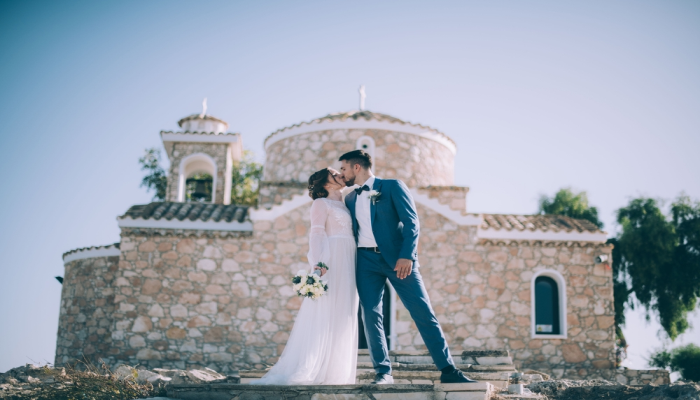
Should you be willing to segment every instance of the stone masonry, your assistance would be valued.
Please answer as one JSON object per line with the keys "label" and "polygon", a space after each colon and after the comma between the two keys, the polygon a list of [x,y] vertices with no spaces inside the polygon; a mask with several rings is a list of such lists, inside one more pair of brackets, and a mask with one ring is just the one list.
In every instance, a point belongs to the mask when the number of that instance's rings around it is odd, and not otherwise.
{"label": "stone masonry", "polygon": [[[271,221],[256,222],[252,236],[222,237],[191,231],[123,230],[120,261],[113,282],[113,307],[110,350],[101,354],[111,364],[123,363],[176,368],[206,366],[222,371],[274,364],[283,347],[301,301],[292,294],[289,282],[294,272],[307,266],[308,204]],[[594,255],[611,252],[608,246],[569,246],[553,243],[512,243],[474,242],[476,228],[458,226],[440,215],[419,205],[421,271],[435,311],[454,351],[478,348],[509,349],[522,367],[553,372],[555,376],[582,376],[593,370],[611,368],[614,360],[612,290],[611,270],[593,261]],[[530,336],[530,283],[533,272],[543,268],[556,269],[567,279],[569,337],[565,339],[537,339]],[[425,347],[408,313],[399,302],[396,329],[398,350],[421,350]]]}
{"label": "stone masonry", "polygon": [[133,365],[137,363],[154,367],[190,368],[196,366],[207,366],[222,372],[247,367],[260,367],[274,363],[287,339],[301,300],[293,295],[290,283],[292,273],[308,266],[305,256],[308,250],[308,206],[290,212],[272,222],[257,222],[252,235],[222,237],[195,231],[171,232],[164,230],[123,230],[118,276],[115,282],[113,346],[107,359],[110,364],[126,363]]}
{"label": "stone masonry", "polygon": [[453,183],[454,175],[454,155],[444,146],[432,140],[407,133],[384,130],[337,129],[296,135],[274,143],[266,149],[266,160],[263,180],[272,181],[295,181],[306,182],[312,173],[325,167],[338,165],[337,159],[343,154],[355,149],[355,141],[362,136],[372,137],[375,142],[375,173],[384,178],[401,179],[410,187],[433,185],[449,185]]}
{"label": "stone masonry", "polygon": [[215,162],[217,167],[216,188],[214,188],[215,194],[215,203],[220,204],[224,203],[224,189],[226,164],[228,147],[226,144],[214,143],[200,143],[178,142],[173,144],[171,151],[169,155],[170,161],[170,167],[168,175],[168,181],[166,199],[168,201],[178,201],[179,173],[180,163],[183,158],[191,154],[200,153],[204,153],[210,156]]}
{"label": "stone masonry", "polygon": [[55,364],[60,365],[77,360],[86,360],[94,363],[109,353],[113,325],[114,303],[114,279],[118,269],[119,257],[98,257],[72,261],[65,264],[64,283],[62,287],[61,303]]}
{"label": "stone masonry", "polygon": [[269,209],[276,205],[281,204],[283,201],[292,199],[294,195],[302,195],[308,192],[308,184],[305,182],[273,182],[261,181],[259,189],[259,197],[258,206],[265,209]]}

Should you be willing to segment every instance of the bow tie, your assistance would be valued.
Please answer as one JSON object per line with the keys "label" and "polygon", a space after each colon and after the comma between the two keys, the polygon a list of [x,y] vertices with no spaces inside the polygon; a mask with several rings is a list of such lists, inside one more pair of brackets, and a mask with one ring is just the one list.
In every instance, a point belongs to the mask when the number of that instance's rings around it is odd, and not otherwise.
{"label": "bow tie", "polygon": [[358,196],[364,191],[368,191],[371,189],[366,185],[361,186],[363,187],[359,187],[355,189],[354,190]]}

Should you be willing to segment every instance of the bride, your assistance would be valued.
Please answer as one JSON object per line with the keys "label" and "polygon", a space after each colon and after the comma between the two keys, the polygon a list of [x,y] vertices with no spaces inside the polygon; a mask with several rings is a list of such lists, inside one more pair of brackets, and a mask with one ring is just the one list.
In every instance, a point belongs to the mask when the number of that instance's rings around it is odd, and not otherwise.
{"label": "bride", "polygon": [[328,284],[328,292],[316,300],[304,298],[288,341],[277,363],[261,379],[250,382],[252,384],[289,385],[302,385],[319,384],[330,385],[355,384],[358,341],[357,315],[358,311],[358,298],[355,279],[356,245],[352,230],[352,222],[350,214],[342,199],[340,190],[346,187],[339,173],[330,167],[316,172],[309,179],[309,195],[314,199],[310,211],[311,224],[308,259],[310,265],[315,267],[321,261],[329,268],[320,272]]}

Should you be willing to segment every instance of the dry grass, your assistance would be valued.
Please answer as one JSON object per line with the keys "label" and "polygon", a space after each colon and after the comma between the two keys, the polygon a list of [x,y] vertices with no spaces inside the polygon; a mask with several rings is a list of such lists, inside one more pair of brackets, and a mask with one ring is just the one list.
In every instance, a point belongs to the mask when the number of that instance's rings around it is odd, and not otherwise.
{"label": "dry grass", "polygon": [[41,382],[13,385],[8,389],[0,391],[0,399],[65,400],[127,400],[166,395],[163,385],[154,386],[149,382],[141,383],[136,382],[136,376],[120,380],[105,364],[98,368],[88,363],[79,363],[64,368],[56,369],[45,366],[38,370],[32,370],[28,375],[41,380]]}

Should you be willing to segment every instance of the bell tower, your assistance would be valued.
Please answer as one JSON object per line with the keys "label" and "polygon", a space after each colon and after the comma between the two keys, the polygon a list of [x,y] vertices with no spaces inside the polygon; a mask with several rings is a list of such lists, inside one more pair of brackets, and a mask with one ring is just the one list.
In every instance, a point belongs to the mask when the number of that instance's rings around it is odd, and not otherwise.
{"label": "bell tower", "polygon": [[241,160],[242,154],[242,141],[239,133],[228,133],[228,123],[212,116],[206,114],[206,99],[205,99],[202,113],[190,115],[178,121],[182,131],[175,132],[169,131],[161,131],[161,138],[171,164],[167,184],[166,201],[179,202],[199,202],[217,204],[231,204],[232,170],[234,163]]}

